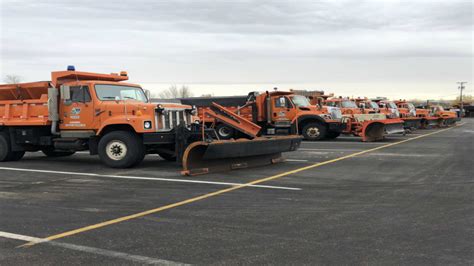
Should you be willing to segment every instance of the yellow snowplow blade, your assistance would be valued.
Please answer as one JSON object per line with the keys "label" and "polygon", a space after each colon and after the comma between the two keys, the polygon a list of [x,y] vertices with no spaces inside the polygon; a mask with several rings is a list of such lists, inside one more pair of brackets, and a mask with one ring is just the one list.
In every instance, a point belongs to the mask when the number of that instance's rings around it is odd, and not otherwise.
{"label": "yellow snowplow blade", "polygon": [[195,175],[234,170],[238,169],[268,165],[283,161],[282,156],[282,152],[294,151],[298,149],[302,139],[300,136],[278,136],[274,137],[261,137],[250,140],[246,139],[223,141],[205,142],[201,141],[190,144],[185,151],[182,160],[183,168],[182,175]]}

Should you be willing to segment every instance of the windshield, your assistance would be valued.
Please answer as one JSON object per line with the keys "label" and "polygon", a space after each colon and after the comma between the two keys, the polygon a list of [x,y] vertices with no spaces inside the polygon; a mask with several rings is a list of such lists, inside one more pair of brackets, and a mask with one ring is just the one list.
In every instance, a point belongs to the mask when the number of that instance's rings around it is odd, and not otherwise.
{"label": "windshield", "polygon": [[350,101],[343,101],[342,104],[342,108],[357,108],[357,106],[354,102]]}
{"label": "windshield", "polygon": [[324,104],[327,106],[333,107],[337,107],[337,102],[333,101],[328,101]]}
{"label": "windshield", "polygon": [[310,107],[311,105],[308,99],[304,96],[299,95],[295,95],[291,97],[291,98],[294,104],[298,107]]}
{"label": "windshield", "polygon": [[392,102],[388,102],[387,105],[389,108],[396,109],[397,108],[396,104]]}
{"label": "windshield", "polygon": [[370,102],[370,107],[373,109],[379,109],[379,108],[378,104],[374,102]]}
{"label": "windshield", "polygon": [[125,100],[130,99],[139,101],[143,102],[147,102],[147,99],[142,89],[138,87],[126,86],[118,85],[100,84],[96,84],[95,88],[98,99],[104,101],[111,101],[116,100],[117,96],[121,100]]}

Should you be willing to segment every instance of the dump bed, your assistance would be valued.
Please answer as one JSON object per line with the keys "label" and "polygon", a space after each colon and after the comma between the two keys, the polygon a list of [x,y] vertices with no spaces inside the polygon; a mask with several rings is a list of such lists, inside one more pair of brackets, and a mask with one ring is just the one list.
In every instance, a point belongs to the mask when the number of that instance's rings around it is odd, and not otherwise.
{"label": "dump bed", "polygon": [[242,95],[244,96],[238,96],[216,97],[200,97],[180,98],[180,99],[183,104],[192,105],[196,106],[197,107],[209,107],[213,104],[211,103],[216,103],[222,106],[227,107],[235,107],[244,106],[247,102],[248,96],[246,95]]}
{"label": "dump bed", "polygon": [[42,82],[24,83],[0,85],[0,125],[13,126],[36,126],[47,125],[51,122],[48,121],[48,93],[49,81]]}

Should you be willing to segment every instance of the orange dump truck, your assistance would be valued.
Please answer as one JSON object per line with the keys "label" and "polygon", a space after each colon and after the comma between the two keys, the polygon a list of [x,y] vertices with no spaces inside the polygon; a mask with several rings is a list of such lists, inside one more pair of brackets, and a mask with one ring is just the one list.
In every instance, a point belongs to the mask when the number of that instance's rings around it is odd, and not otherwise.
{"label": "orange dump truck", "polygon": [[230,139],[239,136],[234,128],[211,116],[208,113],[214,103],[221,105],[235,113],[240,115],[258,125],[262,129],[261,134],[272,136],[273,135],[285,135],[300,134],[307,140],[314,140],[332,139],[338,137],[346,126],[341,121],[341,112],[336,108],[328,108],[315,106],[311,105],[307,98],[292,92],[280,91],[273,91],[264,93],[252,92],[245,96],[221,97],[201,97],[180,99],[183,104],[193,105],[197,107],[200,118],[204,120],[208,125],[214,125],[218,135],[221,139]]}
{"label": "orange dump truck", "polygon": [[66,71],[51,72],[51,81],[0,85],[0,162],[20,160],[26,152],[42,151],[46,156],[54,157],[71,155],[78,151],[88,150],[92,156],[98,154],[101,161],[108,166],[116,168],[125,168],[134,166],[140,163],[146,154],[158,154],[165,159],[181,162],[184,168],[183,173],[191,175],[274,163],[281,160],[281,152],[292,151],[298,148],[301,138],[297,136],[275,137],[271,138],[257,136],[256,130],[248,131],[238,125],[235,127],[247,133],[241,139],[230,141],[222,141],[215,138],[215,130],[203,128],[197,119],[195,110],[192,106],[176,103],[162,103],[154,104],[149,102],[147,94],[139,85],[123,82],[129,79],[125,71],[118,74],[102,74],[76,71],[72,66]]}

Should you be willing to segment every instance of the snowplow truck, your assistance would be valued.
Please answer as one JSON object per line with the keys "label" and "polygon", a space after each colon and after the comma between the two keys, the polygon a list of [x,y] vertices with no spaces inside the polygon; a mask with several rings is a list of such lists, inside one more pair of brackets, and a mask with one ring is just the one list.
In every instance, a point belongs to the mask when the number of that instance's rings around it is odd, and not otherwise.
{"label": "snowplow truck", "polygon": [[221,105],[232,112],[244,117],[261,128],[260,134],[269,136],[280,135],[301,135],[306,140],[314,141],[337,138],[345,127],[341,120],[342,116],[338,108],[323,108],[311,105],[306,97],[289,92],[283,91],[262,92],[252,92],[245,96],[217,97],[204,97],[184,98],[180,100],[184,104],[193,105],[197,107],[199,116],[207,125],[215,128],[218,135],[221,139],[231,139],[238,136],[239,132],[228,123],[226,124],[212,116],[209,115],[209,110],[215,108],[213,104]]}
{"label": "snowplow truck", "polygon": [[373,100],[379,107],[381,112],[382,113],[386,114],[388,118],[401,118],[404,122],[404,128],[408,131],[414,130],[420,128],[422,119],[416,116],[416,110],[413,106],[408,104],[403,108],[399,108],[396,103],[387,99],[377,99]]}
{"label": "snowplow truck", "polygon": [[391,119],[387,118],[387,115],[380,113],[365,113],[364,109],[358,107],[355,102],[347,98],[339,98],[331,98],[324,101],[324,105],[331,107],[339,107],[341,110],[346,123],[346,128],[344,131],[345,134],[350,134],[361,137],[363,142],[368,142],[382,140],[386,135],[406,133],[403,126],[404,123],[402,119]]}
{"label": "snowplow truck", "polygon": [[407,102],[403,100],[398,100],[400,101],[396,101],[397,106],[401,107],[410,106],[410,108],[415,108],[417,118],[421,118],[420,127],[425,129],[429,128],[438,127],[445,127],[453,125],[459,120],[457,113],[452,111],[446,111],[442,106],[438,105],[430,105],[422,107],[417,108],[416,109],[412,103]]}
{"label": "snowplow truck", "polygon": [[453,111],[449,111],[445,110],[443,106],[439,105],[430,105],[429,107],[431,111],[432,114],[436,117],[442,118],[442,123],[441,121],[440,127],[446,127],[454,125],[459,119],[457,113]]}
{"label": "snowplow truck", "polygon": [[74,67],[70,66],[67,71],[52,72],[50,81],[0,85],[0,162],[20,160],[26,152],[42,151],[47,157],[69,156],[78,151],[88,151],[92,155],[99,155],[100,160],[107,166],[115,168],[128,168],[139,164],[147,154],[157,154],[167,160],[180,162],[183,167],[183,174],[190,175],[270,164],[281,161],[281,153],[296,150],[302,140],[298,136],[267,137],[248,136],[237,140],[227,141],[218,140],[213,129],[204,128],[196,116],[196,109],[192,106],[172,103],[154,104],[149,101],[148,93],[138,85],[123,82],[129,79],[126,72],[104,74],[75,71]]}
{"label": "snowplow truck", "polygon": [[399,109],[402,116],[404,112],[409,112],[412,117],[413,113],[417,115],[415,116],[420,119],[419,128],[424,129],[441,126],[443,120],[438,117],[432,115],[430,110],[422,108],[416,108],[413,103],[408,102],[404,100],[398,100],[400,101],[395,101],[395,103]]}
{"label": "snowplow truck", "polygon": [[400,113],[400,117],[405,121],[405,127],[408,127],[417,129],[422,128],[423,120],[423,118],[419,116],[416,108],[412,103],[405,101],[400,100],[398,101],[394,101],[394,102],[398,109]]}

